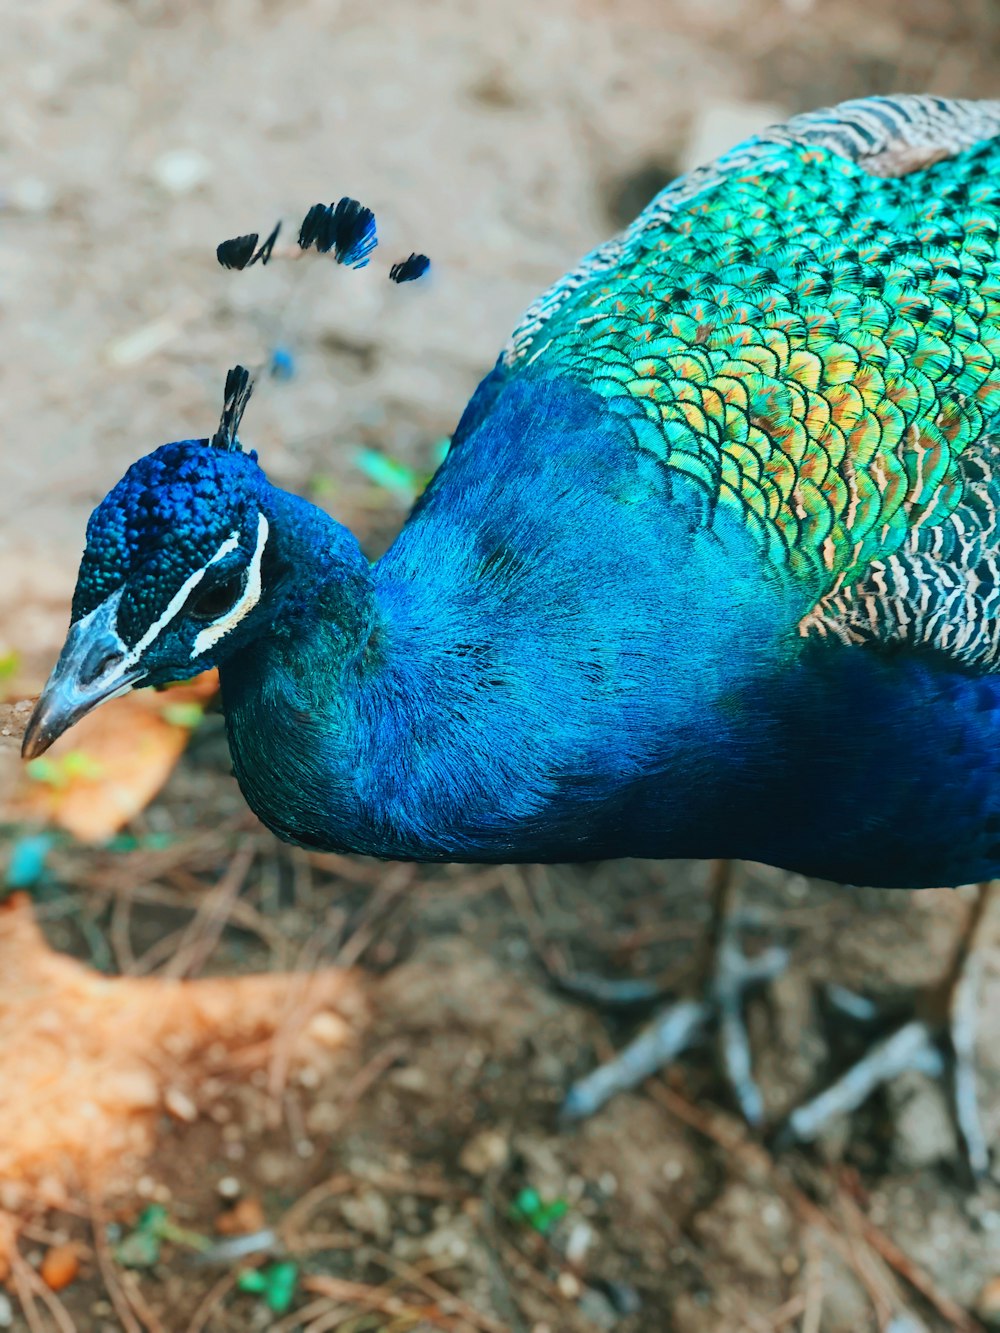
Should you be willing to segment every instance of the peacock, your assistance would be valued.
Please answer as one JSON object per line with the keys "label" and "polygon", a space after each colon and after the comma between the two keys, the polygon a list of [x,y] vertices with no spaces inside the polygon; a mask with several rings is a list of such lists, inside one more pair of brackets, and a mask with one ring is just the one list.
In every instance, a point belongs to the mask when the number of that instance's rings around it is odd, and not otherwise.
{"label": "peacock", "polygon": [[[372,565],[349,530],[304,499],[274,487],[237,437],[251,379],[233,370],[215,436],[163,445],[134,464],[90,517],[66,643],[25,734],[24,755],[33,757],[102,700],[218,667],[233,768],[250,807],[279,837],[307,847],[421,861],[560,862],[623,857],[744,858],[844,883],[914,887],[987,881],[1000,867],[1000,103],[905,95],[852,101],[777,125],[667,186],[623,233],[599,247],[531,306],[462,414],[448,453],[390,550]],[[689,1011],[685,1041],[704,1021]]]}

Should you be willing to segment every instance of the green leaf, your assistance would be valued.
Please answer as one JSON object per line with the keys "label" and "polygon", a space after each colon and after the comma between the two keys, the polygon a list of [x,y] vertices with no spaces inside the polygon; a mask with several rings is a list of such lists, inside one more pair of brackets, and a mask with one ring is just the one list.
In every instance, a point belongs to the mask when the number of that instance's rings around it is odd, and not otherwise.
{"label": "green leaf", "polygon": [[74,779],[97,779],[103,775],[103,766],[82,750],[72,750],[59,757],[42,756],[32,760],[26,766],[27,775],[32,780],[57,789],[65,788]]}
{"label": "green leaf", "polygon": [[29,761],[25,769],[30,780],[53,787],[64,787],[68,780],[63,772],[60,762],[52,757],[42,756]]}
{"label": "green leaf", "polygon": [[355,455],[355,463],[368,479],[376,485],[391,492],[412,498],[419,487],[419,478],[415,472],[402,463],[373,449],[364,448],[357,451]]}
{"label": "green leaf", "polygon": [[20,668],[21,664],[21,658],[19,653],[14,650],[4,653],[0,653],[0,682],[7,680],[14,676]]}
{"label": "green leaf", "polygon": [[163,710],[163,717],[169,724],[186,729],[193,730],[199,726],[204,716],[204,708],[198,702],[177,702],[165,706]]}
{"label": "green leaf", "polygon": [[75,749],[66,753],[61,760],[64,772],[68,779],[96,779],[104,776],[104,767],[84,751]]}
{"label": "green leaf", "polygon": [[308,483],[308,488],[311,496],[316,499],[334,494],[338,490],[336,479],[326,474],[315,474]]}
{"label": "green leaf", "polygon": [[280,1315],[287,1313],[293,1302],[298,1282],[299,1270],[295,1263],[286,1261],[271,1265],[264,1271],[268,1284],[263,1297],[273,1314]]}

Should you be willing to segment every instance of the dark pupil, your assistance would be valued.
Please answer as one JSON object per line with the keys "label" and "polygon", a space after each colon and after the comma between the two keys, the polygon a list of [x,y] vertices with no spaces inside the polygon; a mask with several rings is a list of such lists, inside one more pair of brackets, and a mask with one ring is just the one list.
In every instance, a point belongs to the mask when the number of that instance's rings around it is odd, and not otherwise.
{"label": "dark pupil", "polygon": [[242,576],[237,574],[203,591],[197,589],[191,598],[190,613],[198,619],[215,620],[232,606],[240,594],[242,586]]}

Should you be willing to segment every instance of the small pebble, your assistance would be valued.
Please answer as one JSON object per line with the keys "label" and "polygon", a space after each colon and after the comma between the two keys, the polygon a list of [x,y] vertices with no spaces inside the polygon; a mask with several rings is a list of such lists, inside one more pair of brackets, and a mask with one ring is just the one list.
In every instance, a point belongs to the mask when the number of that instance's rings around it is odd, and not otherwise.
{"label": "small pebble", "polygon": [[557,1285],[560,1292],[567,1300],[576,1300],[580,1296],[581,1288],[578,1278],[571,1271],[563,1270],[558,1274]]}
{"label": "small pebble", "polygon": [[393,1070],[388,1079],[397,1087],[409,1091],[421,1093],[427,1090],[429,1081],[426,1071],[417,1066],[406,1066]]}
{"label": "small pebble", "polygon": [[392,1214],[389,1204],[383,1196],[374,1189],[362,1189],[355,1198],[345,1198],[340,1207],[342,1215],[349,1226],[362,1234],[374,1237],[382,1243],[391,1238],[393,1229]]}
{"label": "small pebble", "polygon": [[771,1202],[764,1205],[761,1211],[761,1219],[767,1227],[772,1229],[782,1224],[785,1219],[785,1213],[781,1205],[775,1202]]}
{"label": "small pebble", "polygon": [[484,1130],[469,1140],[462,1149],[459,1160],[462,1169],[477,1177],[484,1177],[493,1170],[503,1167],[509,1157],[509,1145],[505,1136],[494,1130]]}
{"label": "small pebble", "polygon": [[205,155],[196,150],[182,148],[167,151],[159,156],[152,165],[152,176],[156,183],[168,193],[177,196],[188,194],[206,181],[212,174],[212,164]]}
{"label": "small pebble", "polygon": [[232,1175],[228,1175],[221,1178],[217,1183],[217,1192],[223,1199],[231,1201],[237,1199],[242,1191],[241,1183],[237,1177]]}
{"label": "small pebble", "polygon": [[170,1087],[164,1094],[164,1107],[172,1117],[184,1123],[192,1123],[198,1118],[198,1111],[194,1102],[188,1094],[175,1087]]}
{"label": "small pebble", "polygon": [[587,1222],[576,1222],[571,1228],[565,1249],[565,1256],[568,1262],[579,1268],[583,1263],[595,1237],[594,1229]]}
{"label": "small pebble", "polygon": [[[306,1027],[306,1037],[316,1041],[330,1049],[335,1049],[343,1045],[349,1033],[348,1027],[345,1021],[329,1011],[320,1011],[311,1018]],[[264,1076],[266,1082],[266,1070]]]}
{"label": "small pebble", "polygon": [[55,202],[55,193],[51,185],[40,178],[28,176],[17,179],[10,183],[6,192],[7,199],[12,207],[21,213],[37,215],[48,213]]}
{"label": "small pebble", "polygon": [[180,325],[169,315],[152,321],[109,343],[105,349],[105,358],[113,366],[122,368],[138,364],[159,352],[181,333]]}

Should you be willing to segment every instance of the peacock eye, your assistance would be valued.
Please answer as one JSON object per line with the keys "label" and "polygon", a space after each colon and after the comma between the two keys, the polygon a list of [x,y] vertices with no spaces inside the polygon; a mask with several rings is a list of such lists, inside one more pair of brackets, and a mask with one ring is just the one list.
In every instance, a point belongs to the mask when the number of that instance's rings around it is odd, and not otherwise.
{"label": "peacock eye", "polygon": [[243,579],[241,573],[237,573],[223,581],[203,590],[196,590],[191,597],[188,610],[190,615],[199,620],[214,621],[231,608],[241,594]]}

